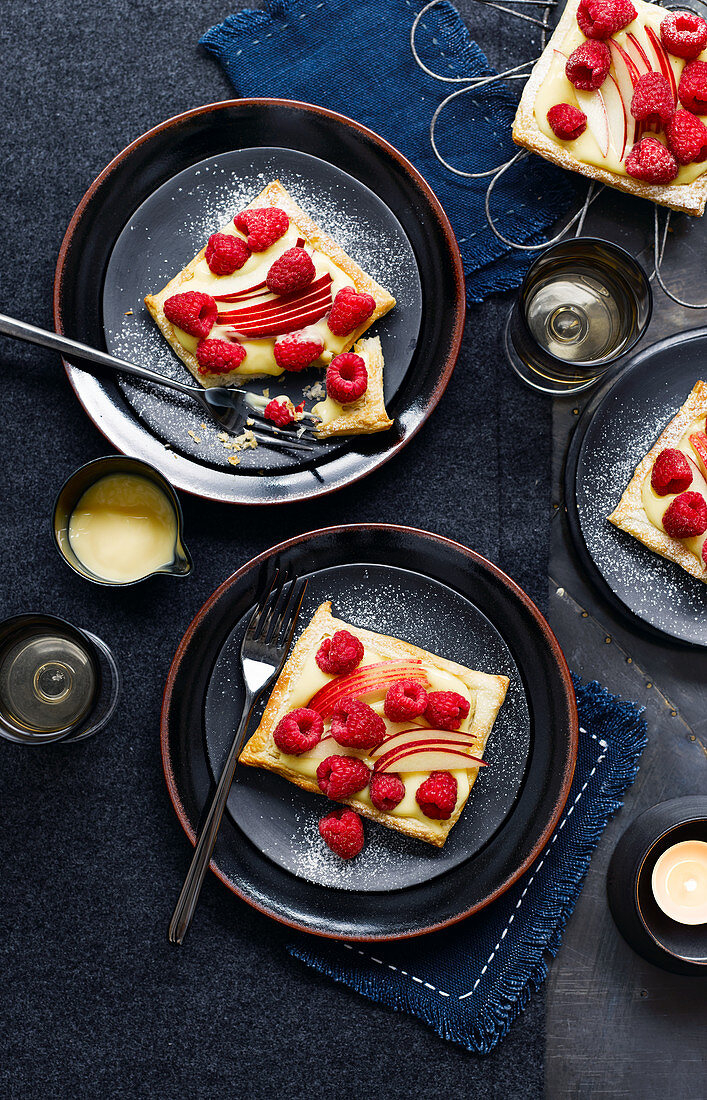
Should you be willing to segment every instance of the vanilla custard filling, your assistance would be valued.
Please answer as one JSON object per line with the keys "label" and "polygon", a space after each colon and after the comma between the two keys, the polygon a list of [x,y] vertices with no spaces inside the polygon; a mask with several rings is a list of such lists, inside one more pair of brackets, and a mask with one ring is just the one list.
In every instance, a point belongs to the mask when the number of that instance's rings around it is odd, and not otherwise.
{"label": "vanilla custard filling", "polygon": [[[209,268],[205,258],[200,259],[191,274],[178,289],[166,288],[155,298],[159,306],[163,307],[166,299],[178,293],[197,291],[213,296],[235,293],[264,281],[271,266],[286,250],[295,246],[301,235],[296,225],[291,221],[287,232],[267,250],[259,253],[252,253],[242,268],[231,275],[215,275]],[[276,364],[273,352],[276,337],[260,339],[239,339],[235,334],[233,325],[216,323],[209,334],[209,339],[238,339],[246,351],[246,357],[236,371],[229,372],[227,378],[265,375],[280,376],[284,371]],[[355,288],[355,282],[326,255],[306,245],[315,267],[315,280],[328,273],[331,277],[331,301],[344,286]],[[329,359],[345,347],[349,337],[335,336],[328,328],[325,316],[318,321],[306,326],[307,331],[320,336],[326,348],[322,359]],[[220,312],[274,301],[278,297],[263,288],[263,296],[240,303],[216,302]],[[191,336],[174,325],[175,336],[184,347],[194,355],[200,338]],[[239,232],[231,221],[220,232],[245,239],[245,235]]]}
{"label": "vanilla custard filling", "polygon": [[[575,20],[572,26],[554,52],[549,69],[536,95],[534,113],[538,128],[554,143],[567,147],[579,161],[626,176],[624,162],[634,145],[635,121],[630,111],[633,86],[619,50],[607,42],[612,54],[611,68],[601,87],[594,91],[583,91],[575,88],[565,75],[565,67],[570,54],[587,40]],[[640,75],[648,70],[643,54],[654,72],[662,73],[654,43],[645,30],[649,27],[660,44],[660,25],[667,12],[641,0],[632,0],[638,14],[637,19],[611,38],[636,62]],[[568,103],[581,109],[587,115],[587,128],[577,139],[565,142],[557,138],[546,119],[551,107],[560,103]],[[707,171],[707,161],[678,167],[679,171],[672,185],[687,185]],[[665,51],[677,87],[685,61]],[[651,136],[666,144],[664,133],[646,129],[641,136]],[[707,61],[707,49],[699,57]]]}
{"label": "vanilla custard filling", "polygon": [[[690,435],[704,430],[705,423],[704,417],[692,423],[674,447],[687,456],[693,476],[692,482],[686,491],[694,491],[700,493],[707,501],[707,482],[701,471],[696,454],[690,442]],[[670,505],[680,494],[669,494],[662,497],[654,491],[651,485],[651,471],[649,471],[642,485],[642,501],[644,509],[651,523],[658,529],[666,533],[663,523],[663,516]],[[694,555],[703,568],[702,550],[707,538],[707,531],[703,535],[679,540]]]}
{"label": "vanilla custard filling", "polygon": [[[374,762],[366,751],[342,746],[332,739],[325,743],[328,747],[325,753],[320,742],[313,750],[298,756],[281,753],[272,745],[282,764],[310,778],[315,778],[318,765],[329,755],[345,755],[359,757],[372,771]],[[446,831],[447,821],[432,819],[424,815],[415,798],[418,789],[430,773],[408,772],[397,772],[405,786],[405,794],[402,800],[390,813],[396,816],[419,820],[434,831],[441,834]],[[309,655],[289,700],[288,710],[305,707],[317,691],[332,681],[333,677],[322,672],[316,663],[317,646]],[[459,732],[468,732],[474,713],[475,700],[468,687],[457,677],[445,671],[423,664],[432,691],[455,691],[470,702],[470,714],[460,723]],[[389,736],[415,726],[426,726],[425,720],[421,717],[399,723],[391,722],[382,711],[387,687],[375,695],[367,695],[365,701],[384,719]],[[457,781],[457,799],[455,810],[464,803],[471,789],[470,771],[475,776],[479,768],[472,766],[468,769],[450,771]],[[386,661],[374,648],[366,647],[359,667]],[[372,807],[368,786],[353,797]],[[328,721],[324,725],[324,738],[329,733],[330,725]]]}

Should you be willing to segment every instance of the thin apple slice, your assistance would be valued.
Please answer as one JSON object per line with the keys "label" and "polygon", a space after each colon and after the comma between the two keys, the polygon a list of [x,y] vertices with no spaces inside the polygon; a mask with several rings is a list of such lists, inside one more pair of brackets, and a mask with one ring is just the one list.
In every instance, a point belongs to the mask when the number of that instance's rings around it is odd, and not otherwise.
{"label": "thin apple slice", "polygon": [[250,287],[244,288],[240,291],[222,295],[214,295],[214,300],[218,302],[238,302],[249,298],[263,295],[269,293],[266,289],[266,283],[263,281]]}
{"label": "thin apple slice", "polygon": [[674,100],[677,102],[677,87],[675,73],[670,58],[661,41],[650,26],[646,25],[644,29],[648,41],[655,55],[662,73],[670,84]]}
{"label": "thin apple slice", "polygon": [[608,122],[610,143],[619,161],[623,160],[626,147],[628,128],[626,113],[617,83],[612,74],[609,73],[600,90],[604,103]]}
{"label": "thin apple slice", "polygon": [[267,322],[234,325],[228,330],[237,338],[254,339],[275,337],[295,331],[316,323],[324,317],[332,306],[330,295],[326,302],[314,306],[305,311],[285,314]]}
{"label": "thin apple slice", "polygon": [[690,443],[698,459],[699,468],[703,477],[707,478],[707,433],[703,431],[693,433],[689,437]]}
{"label": "thin apple slice", "polygon": [[639,40],[635,34],[629,33],[626,39],[626,44],[625,48],[627,53],[631,58],[635,65],[639,75],[653,71],[653,67],[647,54]]}
{"label": "thin apple slice", "polygon": [[630,110],[634,89],[639,79],[639,72],[633,60],[623,48],[611,38],[608,43],[611,53],[615,79],[622,100],[627,121],[627,133],[632,134],[632,145],[638,140],[637,134],[639,124],[633,119]]}
{"label": "thin apple slice", "polygon": [[374,773],[399,772],[427,772],[468,769],[486,766],[485,762],[460,748],[434,744],[420,745],[377,760],[374,766]]}
{"label": "thin apple slice", "polygon": [[375,749],[370,754],[372,758],[376,759],[392,752],[396,753],[409,745],[418,743],[422,739],[428,741],[432,739],[437,743],[459,743],[468,747],[472,744],[471,737],[462,731],[452,731],[422,726],[415,726],[390,735]]}
{"label": "thin apple slice", "polygon": [[609,149],[610,135],[608,115],[601,89],[590,91],[575,89],[575,93],[579,107],[586,115],[588,128],[597,143],[603,158],[607,157]]}
{"label": "thin apple slice", "polygon": [[395,682],[402,679],[413,680],[429,687],[429,680],[420,660],[401,660],[378,662],[374,664],[360,667],[350,674],[331,681],[319,690],[307,704],[308,708],[317,710],[324,719],[331,717],[336,706],[345,699],[352,697],[359,699],[372,694],[386,691]]}
{"label": "thin apple slice", "polygon": [[313,299],[329,291],[332,279],[331,274],[327,273],[299,292],[286,296],[280,296],[247,306],[240,309],[223,311],[218,314],[218,320],[222,322],[233,322],[263,317],[283,309],[290,309],[300,305],[308,304],[310,299]]}

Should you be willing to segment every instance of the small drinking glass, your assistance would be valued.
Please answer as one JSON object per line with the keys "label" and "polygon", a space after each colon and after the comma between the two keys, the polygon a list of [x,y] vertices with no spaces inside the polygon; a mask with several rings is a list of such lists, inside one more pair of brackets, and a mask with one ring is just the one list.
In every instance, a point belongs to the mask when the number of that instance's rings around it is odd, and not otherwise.
{"label": "small drinking glass", "polygon": [[601,239],[582,237],[563,240],[544,251],[528,270],[506,325],[504,337],[506,355],[515,372],[525,383],[539,391],[557,396],[571,395],[586,389],[604,375],[610,366],[633,347],[646,330],[652,311],[652,294],[647,275],[641,265],[624,249]]}
{"label": "small drinking glass", "polygon": [[0,736],[15,742],[35,745],[83,740],[102,729],[113,715],[119,695],[120,677],[113,657],[107,646],[93,634],[75,627],[61,618],[37,613],[13,616],[0,623]]}

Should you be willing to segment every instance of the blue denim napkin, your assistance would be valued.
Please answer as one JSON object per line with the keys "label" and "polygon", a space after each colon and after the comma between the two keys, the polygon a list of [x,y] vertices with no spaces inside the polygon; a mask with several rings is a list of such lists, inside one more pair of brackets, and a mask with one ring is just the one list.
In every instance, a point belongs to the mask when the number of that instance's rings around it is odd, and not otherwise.
{"label": "blue denim napkin", "polygon": [[[263,10],[242,11],[208,30],[200,42],[219,59],[239,94],[250,97],[280,97],[315,103],[341,112],[370,127],[403,152],[419,170],[436,193],[450,219],[460,246],[466,274],[468,300],[476,303],[493,292],[518,286],[533,255],[511,250],[494,236],[485,220],[484,197],[489,179],[469,180],[455,176],[438,162],[431,149],[429,127],[434,110],[444,97],[461,85],[442,83],[425,74],[414,62],[410,47],[410,29],[425,0],[296,0],[268,0]],[[440,152],[452,165],[466,171],[482,171],[504,162],[517,151],[509,136],[518,98],[499,83],[461,97],[446,108],[436,129]],[[525,243],[537,243],[570,203],[574,193],[568,174],[533,156],[505,174],[494,190],[492,212],[504,236]],[[444,1],[425,14],[417,36],[418,51],[427,68],[446,76],[478,76],[493,73],[488,60],[468,32],[456,8]]]}
{"label": "blue denim napkin", "polygon": [[368,945],[323,941],[303,936],[288,948],[295,957],[370,998],[423,1019],[441,1036],[478,1053],[490,1053],[547,975],[546,954],[556,955],[564,928],[579,895],[592,854],[610,817],[622,804],[622,796],[633,781],[646,740],[646,724],[636,706],[616,698],[595,682],[584,685],[574,678],[580,721],[579,753],[572,788],[563,814],[544,852],[519,882],[486,910],[447,931],[412,940]]}

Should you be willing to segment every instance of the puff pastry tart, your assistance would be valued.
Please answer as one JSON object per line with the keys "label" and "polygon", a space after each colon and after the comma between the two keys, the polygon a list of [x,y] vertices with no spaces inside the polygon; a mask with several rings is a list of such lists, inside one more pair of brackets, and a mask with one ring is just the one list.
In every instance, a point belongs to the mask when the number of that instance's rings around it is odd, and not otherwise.
{"label": "puff pastry tart", "polygon": [[355,262],[336,241],[319,228],[277,180],[268,184],[246,209],[237,213],[232,221],[210,237],[206,246],[158,293],[145,297],[146,306],[173,350],[204,387],[226,385],[259,376],[279,376],[286,370],[300,371],[311,365],[324,366],[353,347],[368,327],[394,307],[396,300]]}
{"label": "puff pastry tart", "polygon": [[513,141],[555,163],[597,181],[688,214],[702,215],[707,197],[707,21],[693,12],[672,12],[643,0],[569,0],[555,31],[527,81],[513,125]]}
{"label": "puff pastry tart", "polygon": [[242,750],[241,762],[276,772],[307,791],[321,793],[390,828],[441,847],[462,812],[483,761],[484,748],[508,687],[508,678],[468,669],[403,641],[348,624],[332,616],[330,601],[321,604],[293,649],[275,685],[258,728]]}
{"label": "puff pastry tart", "polygon": [[707,435],[706,429],[707,406],[707,382],[698,381],[689,396],[636,469],[616,508],[608,518],[612,524],[632,535],[652,550],[679,565],[698,580],[707,581]]}

